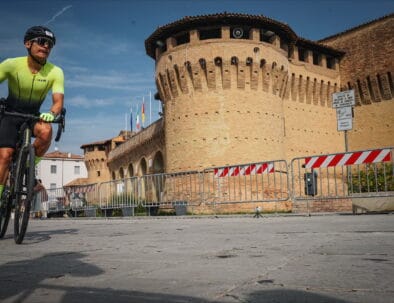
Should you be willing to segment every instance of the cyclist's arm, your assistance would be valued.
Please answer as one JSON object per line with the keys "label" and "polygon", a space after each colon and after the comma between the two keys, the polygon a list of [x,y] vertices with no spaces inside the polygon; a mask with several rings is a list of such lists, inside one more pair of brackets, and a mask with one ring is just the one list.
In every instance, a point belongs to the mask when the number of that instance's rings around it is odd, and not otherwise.
{"label": "cyclist's arm", "polygon": [[60,114],[63,107],[64,101],[64,94],[59,93],[55,93],[53,94],[52,95],[52,100],[53,102],[51,108],[51,112],[55,114],[56,115]]}
{"label": "cyclist's arm", "polygon": [[57,115],[60,113],[63,107],[64,103],[64,75],[62,69],[61,69],[57,67],[55,71],[55,79],[52,86],[52,99],[53,103],[51,108],[51,112]]}
{"label": "cyclist's arm", "polygon": [[9,60],[4,60],[6,61],[0,62],[0,83],[7,79],[8,75],[8,72],[10,68],[9,65]]}

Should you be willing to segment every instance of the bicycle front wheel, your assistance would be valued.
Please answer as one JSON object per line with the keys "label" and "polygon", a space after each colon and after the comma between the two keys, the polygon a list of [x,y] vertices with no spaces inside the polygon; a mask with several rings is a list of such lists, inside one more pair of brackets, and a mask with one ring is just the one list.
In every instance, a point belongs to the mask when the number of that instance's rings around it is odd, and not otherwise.
{"label": "bicycle front wheel", "polygon": [[21,244],[24,238],[30,215],[30,210],[34,197],[34,190],[33,192],[35,174],[34,155],[35,157],[34,148],[30,145],[29,147],[21,150],[18,156],[17,161],[15,191],[15,208],[14,231],[14,239],[16,244]]}

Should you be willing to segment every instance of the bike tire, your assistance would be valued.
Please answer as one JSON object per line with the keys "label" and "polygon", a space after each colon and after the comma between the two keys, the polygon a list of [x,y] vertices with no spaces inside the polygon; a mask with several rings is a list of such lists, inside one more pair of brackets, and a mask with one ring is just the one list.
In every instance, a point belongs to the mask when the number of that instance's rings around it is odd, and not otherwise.
{"label": "bike tire", "polygon": [[0,208],[0,238],[1,240],[4,236],[7,230],[8,225],[11,214],[12,204],[10,196],[7,189],[4,190],[2,199],[6,200],[2,203],[2,204]]}
{"label": "bike tire", "polygon": [[14,239],[16,244],[21,244],[24,238],[27,228],[29,220],[31,207],[34,197],[34,190],[33,192],[35,174],[34,155],[35,157],[34,149],[30,144],[29,147],[22,149],[19,154],[17,160],[16,174],[15,191],[15,207],[14,230]]}

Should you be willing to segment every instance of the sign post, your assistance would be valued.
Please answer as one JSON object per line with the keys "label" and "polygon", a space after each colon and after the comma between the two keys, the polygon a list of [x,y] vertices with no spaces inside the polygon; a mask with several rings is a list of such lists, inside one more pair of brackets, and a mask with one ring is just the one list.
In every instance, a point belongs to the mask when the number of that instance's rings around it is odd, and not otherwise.
{"label": "sign post", "polygon": [[345,143],[345,150],[347,153],[348,149],[347,131],[352,129],[353,107],[355,104],[355,97],[354,90],[345,91],[333,93],[332,98],[333,98],[332,107],[336,109],[337,123],[337,131],[344,131]]}

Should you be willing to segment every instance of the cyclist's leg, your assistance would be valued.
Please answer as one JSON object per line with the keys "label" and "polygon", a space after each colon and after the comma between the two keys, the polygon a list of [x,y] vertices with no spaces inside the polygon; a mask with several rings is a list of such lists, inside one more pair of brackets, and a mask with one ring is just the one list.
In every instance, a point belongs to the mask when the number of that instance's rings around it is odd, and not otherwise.
{"label": "cyclist's leg", "polygon": [[[8,171],[11,160],[12,162],[12,157],[17,140],[18,136],[18,131],[21,124],[23,120],[13,117],[7,116],[3,116],[0,122],[0,185],[4,186],[7,180],[8,176]],[[3,191],[3,189],[0,189],[0,198]]]}
{"label": "cyclist's leg", "polygon": [[1,198],[8,176],[10,162],[11,162],[14,149],[10,148],[0,148],[0,198]]}
{"label": "cyclist's leg", "polygon": [[51,143],[52,135],[52,128],[50,124],[49,123],[41,122],[37,122],[34,126],[33,133],[35,137],[35,140],[33,144],[35,150],[36,158],[35,164],[37,164],[41,158],[46,152],[49,148]]}

